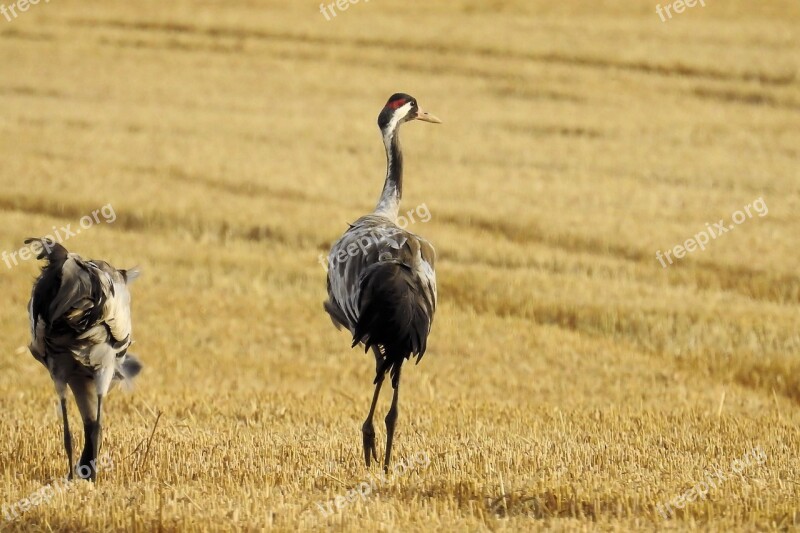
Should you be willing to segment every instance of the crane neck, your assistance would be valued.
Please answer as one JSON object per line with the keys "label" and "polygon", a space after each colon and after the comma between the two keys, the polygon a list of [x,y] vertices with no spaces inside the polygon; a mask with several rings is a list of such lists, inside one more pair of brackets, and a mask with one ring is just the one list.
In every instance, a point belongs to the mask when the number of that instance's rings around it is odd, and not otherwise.
{"label": "crane neck", "polygon": [[399,210],[399,206],[402,195],[403,163],[402,153],[399,143],[399,128],[396,127],[383,132],[383,139],[386,152],[387,162],[387,169],[385,182],[380,199],[375,209],[374,213],[396,221]]}

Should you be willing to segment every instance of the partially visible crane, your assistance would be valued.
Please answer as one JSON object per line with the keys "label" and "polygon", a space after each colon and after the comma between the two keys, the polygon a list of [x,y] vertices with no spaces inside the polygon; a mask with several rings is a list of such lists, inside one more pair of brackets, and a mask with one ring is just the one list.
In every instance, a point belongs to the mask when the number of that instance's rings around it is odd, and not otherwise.
{"label": "partially visible crane", "polygon": [[48,261],[35,282],[28,307],[32,339],[29,348],[33,356],[48,369],[61,403],[65,448],[68,460],[68,478],[72,480],[75,469],[72,453],[72,438],[67,417],[66,394],[67,386],[71,389],[83,420],[85,437],[84,449],[77,465],[78,476],[96,481],[97,462],[102,436],[102,402],[113,383],[120,380],[130,381],[141,371],[141,363],[127,351],[131,343],[131,317],[129,284],[139,273],[135,270],[119,270],[102,261],[85,260],[49,239],[26,239],[25,244],[36,243],[42,249],[36,258]]}

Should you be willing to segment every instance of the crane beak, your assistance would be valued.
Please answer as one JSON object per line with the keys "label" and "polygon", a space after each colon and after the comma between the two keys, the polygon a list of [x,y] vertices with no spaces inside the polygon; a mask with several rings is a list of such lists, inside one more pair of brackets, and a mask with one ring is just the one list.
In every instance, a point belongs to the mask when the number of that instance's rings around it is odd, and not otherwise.
{"label": "crane beak", "polygon": [[443,122],[439,118],[419,108],[417,114],[416,119],[427,122],[439,124]]}

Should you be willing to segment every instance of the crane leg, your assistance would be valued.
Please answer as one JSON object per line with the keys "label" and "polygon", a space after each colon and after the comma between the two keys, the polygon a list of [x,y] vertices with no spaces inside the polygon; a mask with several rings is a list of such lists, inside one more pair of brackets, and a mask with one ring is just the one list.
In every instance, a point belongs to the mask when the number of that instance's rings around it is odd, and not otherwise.
{"label": "crane leg", "polygon": [[373,417],[379,395],[383,381],[382,375],[376,385],[369,413],[362,427],[362,431],[364,452],[366,466],[369,467],[371,463],[371,456],[377,462],[377,454],[375,444],[375,433],[373,423]]}
{"label": "crane leg", "polygon": [[72,439],[68,420],[66,403],[66,399],[62,398],[60,402],[62,414],[64,435],[64,445],[68,461],[68,473],[67,477],[69,481],[73,479],[73,458]]}
{"label": "crane leg", "polygon": [[[375,389],[369,413],[362,427],[363,446],[366,466],[369,467],[371,463],[371,456],[376,462],[378,461],[375,443],[375,434],[373,422],[373,418],[383,381],[383,374],[376,376]],[[376,374],[383,361],[383,356],[377,347],[373,347],[373,351],[376,359]]]}
{"label": "crane leg", "polygon": [[66,383],[59,382],[56,385],[57,392],[60,398],[64,438],[64,446],[68,461],[68,472],[67,476],[68,480],[72,480],[74,467],[73,464],[73,457],[72,438],[69,426],[66,401]]}
{"label": "crane leg", "polygon": [[100,446],[101,430],[102,396],[96,393],[93,380],[81,377],[72,379],[69,383],[82,417],[84,428],[84,447],[77,466],[78,477],[96,481],[97,454]]}
{"label": "crane leg", "polygon": [[94,419],[84,420],[84,432],[85,436],[84,449],[79,461],[79,475],[92,481],[96,481],[97,473],[97,460],[100,448],[100,444],[102,436],[102,396],[98,396],[96,400],[97,410],[95,414]]}
{"label": "crane leg", "polygon": [[384,464],[384,471],[388,473],[392,449],[393,439],[398,412],[398,404],[400,377],[401,366],[402,362],[396,365],[396,370],[392,378],[392,383],[394,391],[391,407],[385,418],[385,422],[387,430],[387,440]]}
{"label": "crane leg", "polygon": [[97,395],[97,409],[96,422],[93,428],[93,432],[91,436],[92,450],[92,460],[90,461],[91,471],[90,481],[96,481],[97,473],[97,462],[100,450],[102,435],[102,409],[103,395]]}

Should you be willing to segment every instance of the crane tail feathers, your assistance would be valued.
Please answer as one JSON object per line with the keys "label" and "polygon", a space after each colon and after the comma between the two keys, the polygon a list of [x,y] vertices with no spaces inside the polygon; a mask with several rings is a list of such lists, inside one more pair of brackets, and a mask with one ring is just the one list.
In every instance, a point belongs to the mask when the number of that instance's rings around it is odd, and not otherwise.
{"label": "crane tail feathers", "polygon": [[377,370],[378,379],[396,363],[415,354],[419,359],[424,354],[433,313],[431,305],[416,287],[416,277],[410,268],[397,261],[385,261],[368,266],[361,279],[360,292],[359,319],[354,329],[353,346],[363,342],[366,350],[376,345],[382,347],[386,357]]}

